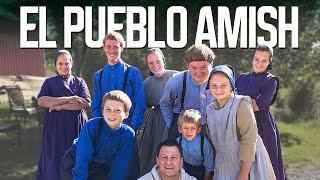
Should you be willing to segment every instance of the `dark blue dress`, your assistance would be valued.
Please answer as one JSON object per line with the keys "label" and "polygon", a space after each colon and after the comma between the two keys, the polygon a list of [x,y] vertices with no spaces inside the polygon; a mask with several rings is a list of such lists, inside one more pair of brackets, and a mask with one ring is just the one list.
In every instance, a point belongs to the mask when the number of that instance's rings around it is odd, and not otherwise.
{"label": "dark blue dress", "polygon": [[[78,137],[81,128],[88,118],[84,110],[73,110],[75,111],[67,110],[55,111],[49,112],[47,108],[45,115],[44,122],[42,144],[42,150],[38,166],[36,180],[60,180],[60,172],[61,160],[65,152],[72,144],[74,139]],[[80,78],[71,75],[67,77],[56,76],[46,79],[42,86],[40,91],[38,97],[39,98],[43,96],[60,97],[65,96],[78,96],[83,98],[89,102],[91,102],[91,100],[88,88],[84,80]]]}
{"label": "dark blue dress", "polygon": [[245,73],[240,75],[236,81],[236,86],[238,94],[243,95],[247,95],[251,97],[251,99],[255,99],[256,102],[260,110],[255,112],[256,121],[257,121],[258,132],[263,141],[266,148],[270,157],[275,174],[278,180],[284,180],[285,178],[282,157],[279,132],[274,120],[270,112],[270,106],[274,96],[277,90],[278,83],[276,77],[268,72],[258,73],[253,72],[249,73]]}

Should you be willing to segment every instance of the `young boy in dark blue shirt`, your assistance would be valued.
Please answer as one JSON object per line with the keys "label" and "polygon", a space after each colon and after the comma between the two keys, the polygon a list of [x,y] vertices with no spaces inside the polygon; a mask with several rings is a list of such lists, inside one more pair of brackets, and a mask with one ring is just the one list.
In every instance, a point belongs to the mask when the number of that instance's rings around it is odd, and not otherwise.
{"label": "young boy in dark blue shirt", "polygon": [[206,137],[202,137],[200,133],[201,129],[201,116],[200,112],[194,109],[186,109],[188,110],[182,111],[178,119],[178,131],[182,134],[177,140],[182,149],[183,158],[184,164],[183,162],[183,167],[188,174],[195,177],[199,180],[211,180],[213,175],[214,165],[214,160],[213,147],[209,141]]}
{"label": "young boy in dark blue shirt", "polygon": [[[78,141],[74,144],[76,151],[75,165],[72,170],[73,180],[94,179],[125,180],[128,170],[129,162],[131,158],[135,144],[135,134],[133,129],[127,125],[122,123],[129,115],[129,111],[132,104],[129,97],[123,91],[114,90],[106,94],[103,98],[102,103],[103,105],[102,110],[103,118],[95,118],[85,124],[85,125],[81,131]],[[96,133],[101,125],[102,123],[101,134],[95,146],[94,142]]]}

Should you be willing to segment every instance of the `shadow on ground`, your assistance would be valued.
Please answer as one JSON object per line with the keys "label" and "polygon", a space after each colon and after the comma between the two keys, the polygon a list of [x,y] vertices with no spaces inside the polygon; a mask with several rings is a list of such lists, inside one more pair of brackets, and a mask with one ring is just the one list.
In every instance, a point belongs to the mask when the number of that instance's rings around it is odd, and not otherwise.
{"label": "shadow on ground", "polygon": [[293,145],[299,145],[301,144],[301,140],[296,136],[286,132],[287,133],[281,133],[281,144],[287,147],[289,147]]}

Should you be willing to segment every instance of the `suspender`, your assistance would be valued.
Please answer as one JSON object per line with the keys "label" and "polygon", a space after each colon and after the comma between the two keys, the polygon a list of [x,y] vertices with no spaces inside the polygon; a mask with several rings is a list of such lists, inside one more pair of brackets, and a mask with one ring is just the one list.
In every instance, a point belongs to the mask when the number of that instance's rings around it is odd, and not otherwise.
{"label": "suspender", "polygon": [[201,134],[201,154],[204,159],[204,138]]}
{"label": "suspender", "polygon": [[128,79],[128,73],[131,66],[125,63],[125,69],[126,67],[125,74],[125,75],[122,87],[122,91],[125,92],[126,87]]}
{"label": "suspender", "polygon": [[[201,146],[200,145],[201,150],[201,154],[204,160],[204,137],[201,135],[200,134],[201,140],[200,144]],[[182,135],[180,135],[178,142],[178,143],[182,150]],[[182,151],[182,155],[183,157],[183,153]]]}
{"label": "suspender", "polygon": [[[128,72],[131,66],[125,63],[125,74],[123,83],[122,88],[122,90],[124,93],[127,85],[128,77]],[[102,93],[102,84],[101,80],[102,82],[102,77],[104,70],[105,69],[101,69],[100,71],[99,69],[99,79],[100,77],[99,81],[99,85],[101,94],[101,96],[103,96]]]}
{"label": "suspender", "polygon": [[186,79],[187,71],[185,71],[183,75],[183,82],[182,91],[181,102],[180,107],[180,111],[184,109],[184,108],[183,104],[184,106],[184,101],[186,90]]}

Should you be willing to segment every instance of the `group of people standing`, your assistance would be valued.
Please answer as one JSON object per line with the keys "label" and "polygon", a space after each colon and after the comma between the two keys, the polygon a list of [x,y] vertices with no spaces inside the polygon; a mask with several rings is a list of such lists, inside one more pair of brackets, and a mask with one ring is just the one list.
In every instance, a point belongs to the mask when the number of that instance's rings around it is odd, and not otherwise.
{"label": "group of people standing", "polygon": [[[107,58],[107,63],[104,68],[95,73],[93,81],[93,93],[92,100],[87,86],[83,79],[72,75],[71,69],[73,63],[71,54],[65,50],[59,50],[54,57],[57,76],[46,79],[42,86],[38,96],[39,105],[46,108],[43,132],[42,148],[36,180],[61,180],[61,163],[67,150],[72,146],[76,150],[76,154],[72,171],[73,179],[110,179],[114,180],[127,179],[158,179],[193,179],[192,175],[198,179],[276,179],[285,180],[281,151],[279,132],[270,111],[270,106],[274,103],[279,85],[278,79],[267,71],[271,69],[273,49],[265,45],[258,45],[254,52],[252,62],[253,72],[242,74],[236,79],[233,67],[226,65],[214,66],[213,62],[215,57],[214,52],[204,44],[191,46],[186,52],[184,57],[188,69],[181,72],[165,69],[165,56],[159,48],[151,48],[147,50],[146,59],[150,72],[150,76],[144,80],[139,69],[124,62],[121,58],[121,54],[124,48],[124,40],[121,34],[116,32],[111,32],[104,37],[103,48]],[[93,117],[89,122],[84,109],[91,106]],[[142,131],[141,137],[137,138],[135,134]]]}

